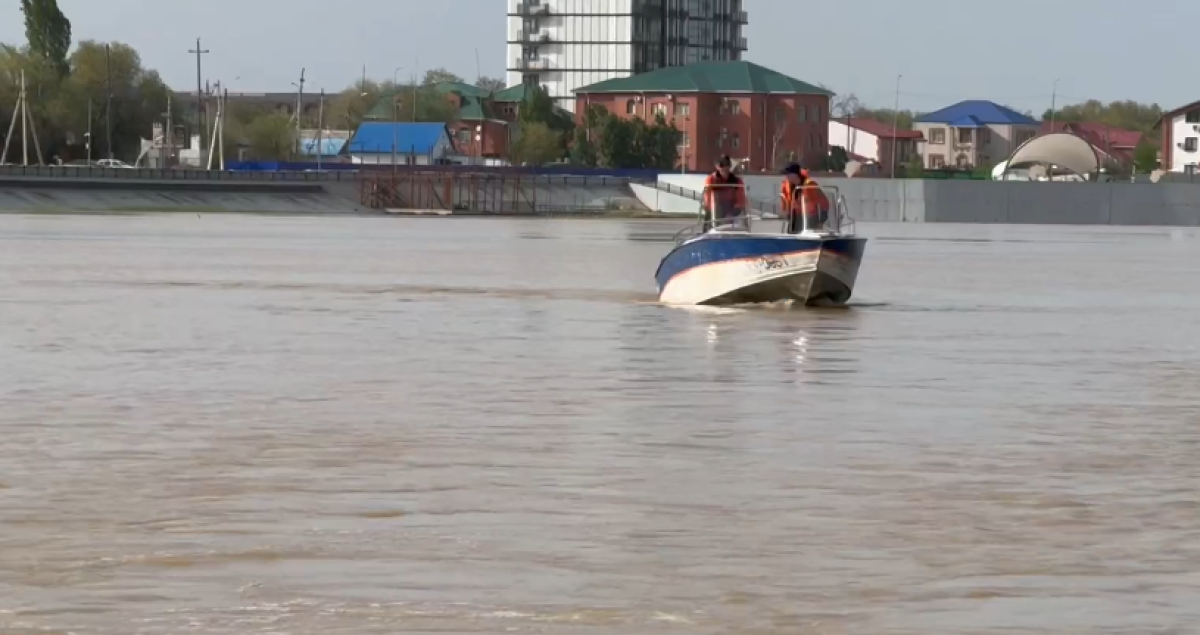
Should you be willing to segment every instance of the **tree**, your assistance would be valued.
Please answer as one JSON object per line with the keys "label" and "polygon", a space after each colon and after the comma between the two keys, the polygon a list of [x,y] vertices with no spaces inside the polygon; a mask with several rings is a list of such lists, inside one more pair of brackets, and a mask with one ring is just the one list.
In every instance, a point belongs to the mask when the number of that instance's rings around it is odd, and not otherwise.
{"label": "tree", "polygon": [[774,113],[774,123],[772,135],[772,171],[777,170],[781,155],[786,151],[782,144],[787,131],[790,117],[788,109],[783,103],[776,106]]}
{"label": "tree", "polygon": [[[344,127],[349,130],[356,130],[367,114],[380,99],[384,91],[384,87],[372,80],[360,80],[342,91],[327,103],[325,117],[329,125],[336,127]],[[394,91],[393,87],[388,89]]]}
{"label": "tree", "polygon": [[591,167],[596,167],[600,164],[599,145],[599,136],[604,123],[611,114],[602,106],[592,105],[585,109],[582,119],[582,124],[575,129],[571,152],[571,160],[573,164]]}
{"label": "tree", "polygon": [[1055,112],[1048,109],[1042,116],[1043,121],[1050,121],[1052,117],[1057,122],[1096,122],[1122,129],[1141,132],[1149,132],[1163,116],[1163,109],[1157,104],[1144,104],[1131,100],[1113,101],[1106,104],[1098,100],[1089,100],[1082,103],[1064,106]]}
{"label": "tree", "polygon": [[679,145],[682,135],[673,125],[668,124],[660,114],[651,125],[639,118],[627,120],[614,116],[602,107],[593,106],[585,113],[583,125],[576,130],[571,155],[574,163],[581,165],[636,169],[646,168],[671,169],[677,166],[679,161]]}
{"label": "tree", "polygon": [[679,146],[681,139],[681,133],[660,114],[653,124],[647,125],[643,120],[639,119],[633,122],[635,129],[636,148],[639,154],[640,165],[630,167],[652,168],[659,169],[672,169],[677,166],[679,159]]}
{"label": "tree", "polygon": [[449,122],[456,118],[457,112],[445,94],[437,90],[432,83],[421,86],[403,85],[397,86],[391,94],[384,93],[383,99],[388,99],[396,106],[399,120],[404,121],[431,122]]}
{"label": "tree", "polygon": [[[82,41],[70,57],[71,75],[60,95],[60,111],[56,113],[61,128],[82,133],[87,127],[86,114],[90,100],[95,120],[92,125],[96,141],[92,148],[104,148],[105,113],[111,91],[113,153],[127,157],[136,157],[140,150],[140,140],[149,137],[153,123],[164,120],[170,91],[156,71],[145,69],[137,52],[130,46],[120,43],[105,44],[93,41]],[[173,119],[180,121],[181,109],[173,113]]]}
{"label": "tree", "polygon": [[874,109],[865,107],[861,107],[851,114],[853,117],[869,119],[882,123],[888,126],[895,126],[897,130],[912,130],[913,126],[914,120],[920,117],[921,113],[909,110],[901,110],[898,112],[892,109]]}
{"label": "tree", "polygon": [[863,105],[854,93],[849,93],[843,96],[837,96],[831,104],[831,112],[835,118],[845,118],[855,116],[864,109]]}
{"label": "tree", "polygon": [[596,167],[599,160],[595,144],[590,140],[589,130],[585,127],[580,127],[575,130],[574,137],[571,148],[570,159],[573,165],[592,167]]}
{"label": "tree", "polygon": [[72,32],[71,23],[58,7],[56,0],[21,0],[21,9],[25,18],[26,38],[32,56],[43,61],[56,71],[59,77],[65,77],[70,70],[67,60],[70,49]]}
{"label": "tree", "polygon": [[427,71],[424,77],[423,84],[429,86],[444,83],[464,83],[463,78],[444,68],[438,68]]}
{"label": "tree", "polygon": [[1150,141],[1147,137],[1144,137],[1135,149],[1133,161],[1134,161],[1134,166],[1139,173],[1150,173],[1159,167],[1158,155],[1159,149],[1157,145]]}
{"label": "tree", "polygon": [[512,149],[512,159],[514,163],[530,165],[542,165],[559,159],[562,155],[561,135],[546,124],[537,122],[522,125],[518,137],[514,142]]}
{"label": "tree", "polygon": [[492,92],[498,92],[505,89],[506,85],[503,79],[482,76],[477,79],[475,83],[476,87]]}
{"label": "tree", "polygon": [[254,119],[245,129],[245,142],[248,147],[249,158],[256,160],[285,160],[293,155],[295,148],[295,141],[294,130],[290,116],[280,113],[273,113]]}
{"label": "tree", "polygon": [[829,171],[841,173],[845,171],[846,167],[850,160],[849,155],[846,149],[839,145],[830,146],[830,151],[826,161],[826,166]]}

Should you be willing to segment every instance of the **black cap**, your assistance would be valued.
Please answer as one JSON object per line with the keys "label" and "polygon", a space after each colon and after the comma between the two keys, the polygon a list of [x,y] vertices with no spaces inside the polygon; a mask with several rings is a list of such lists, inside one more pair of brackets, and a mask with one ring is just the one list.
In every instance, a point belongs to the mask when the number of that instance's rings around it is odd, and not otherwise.
{"label": "black cap", "polygon": [[732,161],[729,155],[722,155],[716,163],[717,167],[732,167]]}
{"label": "black cap", "polygon": [[781,174],[792,174],[799,175],[803,172],[800,164],[793,162],[784,167]]}

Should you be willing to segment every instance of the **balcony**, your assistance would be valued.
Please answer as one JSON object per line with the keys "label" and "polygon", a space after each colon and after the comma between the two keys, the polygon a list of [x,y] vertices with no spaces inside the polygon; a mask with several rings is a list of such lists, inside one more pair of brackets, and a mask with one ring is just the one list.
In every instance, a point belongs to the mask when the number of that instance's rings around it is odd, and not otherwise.
{"label": "balcony", "polygon": [[733,13],[733,21],[738,24],[744,25],[748,24],[748,13],[745,11],[738,11]]}
{"label": "balcony", "polygon": [[514,62],[514,68],[521,71],[544,71],[552,69],[552,64],[547,58],[536,58],[532,59],[526,58],[517,58]]}
{"label": "balcony", "polygon": [[735,45],[735,50],[742,51],[748,51],[748,43],[746,37],[740,37],[736,39]]}
{"label": "balcony", "polygon": [[550,14],[549,6],[527,2],[523,2],[517,5],[516,13],[508,15],[512,16],[533,17],[544,17]]}

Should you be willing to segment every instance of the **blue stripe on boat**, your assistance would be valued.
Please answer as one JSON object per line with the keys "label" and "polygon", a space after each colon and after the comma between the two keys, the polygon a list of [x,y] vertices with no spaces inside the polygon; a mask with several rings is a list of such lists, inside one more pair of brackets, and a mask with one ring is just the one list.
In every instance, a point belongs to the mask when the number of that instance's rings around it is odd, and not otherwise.
{"label": "blue stripe on boat", "polygon": [[656,274],[656,281],[660,292],[673,277],[695,267],[726,261],[756,258],[766,256],[815,250],[821,248],[851,257],[861,257],[864,241],[856,238],[815,239],[788,236],[768,237],[717,233],[705,235],[702,239],[679,245],[663,259]]}

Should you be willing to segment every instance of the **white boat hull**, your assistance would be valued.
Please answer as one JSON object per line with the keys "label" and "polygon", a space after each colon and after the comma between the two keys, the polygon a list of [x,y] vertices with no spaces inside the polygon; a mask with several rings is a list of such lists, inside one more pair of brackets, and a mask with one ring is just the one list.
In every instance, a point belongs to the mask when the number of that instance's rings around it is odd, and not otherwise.
{"label": "white boat hull", "polygon": [[684,305],[723,305],[791,301],[807,305],[835,305],[845,303],[852,293],[862,256],[865,239],[850,237],[802,237],[794,235],[769,236],[746,234],[729,236],[710,234],[680,246],[664,260],[659,272],[660,301],[667,304]]}

